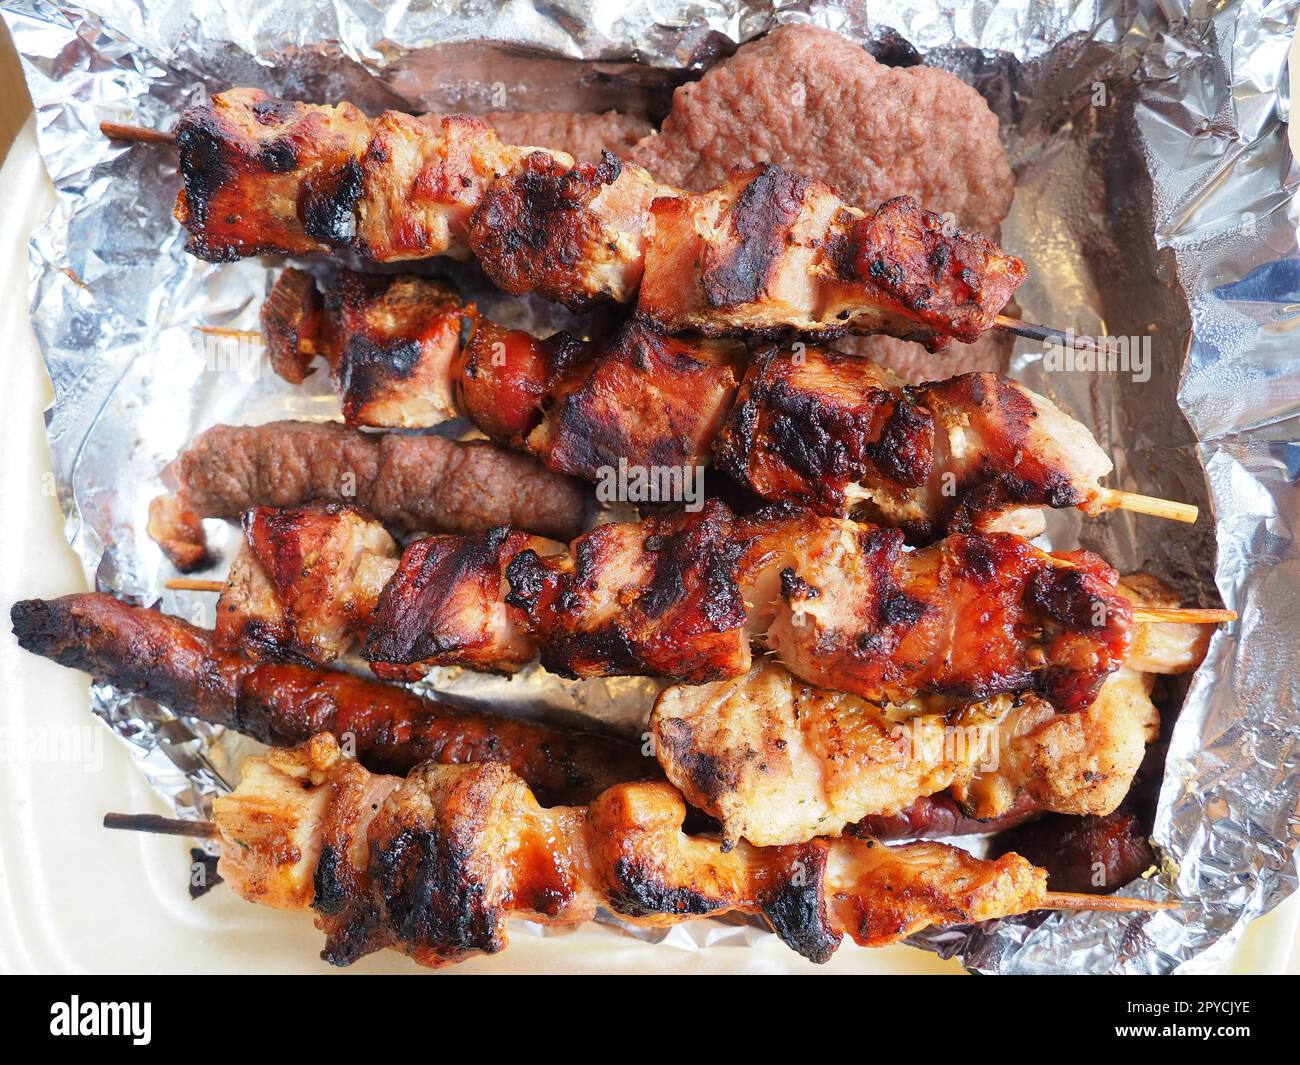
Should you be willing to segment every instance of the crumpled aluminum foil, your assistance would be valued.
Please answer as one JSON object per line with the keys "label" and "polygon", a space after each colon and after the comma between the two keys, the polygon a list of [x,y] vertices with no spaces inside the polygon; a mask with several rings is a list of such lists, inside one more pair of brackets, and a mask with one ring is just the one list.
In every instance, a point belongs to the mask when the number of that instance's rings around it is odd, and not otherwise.
{"label": "crumpled aluminum foil", "polygon": [[[1098,548],[1121,570],[1147,568],[1174,582],[1191,602],[1225,601],[1242,619],[1217,634],[1173,728],[1155,831],[1163,872],[1125,893],[1188,900],[1182,910],[1152,915],[1077,914],[1021,919],[922,934],[913,941],[986,972],[1201,972],[1220,963],[1250,921],[1295,891],[1300,710],[1292,679],[1299,661],[1300,565],[1292,529],[1300,517],[1300,361],[1294,353],[1300,291],[1297,172],[1286,141],[1286,55],[1299,0],[1241,0],[1211,7],[1170,3],[895,2],[870,23],[860,2],[702,0],[645,4],[584,0],[489,5],[441,0],[397,6],[215,0],[103,0],[97,4],[10,0],[5,9],[35,102],[40,148],[58,193],[56,209],[30,245],[32,319],[57,393],[48,436],[69,539],[100,587],[210,624],[210,601],[161,591],[166,565],[143,529],[159,471],[200,429],[219,421],[254,423],[277,417],[332,418],[338,408],[323,386],[291,388],[256,360],[221,360],[196,342],[196,325],[251,327],[275,262],[207,265],[187,257],[169,210],[177,182],[171,153],[114,146],[97,134],[105,118],[165,128],[204,91],[247,83],[297,97],[417,110],[498,109],[503,87],[513,109],[618,109],[663,114],[673,87],[734,46],[784,21],[814,21],[865,43],[902,41],[976,85],[1001,119],[1019,185],[1002,241],[1033,265],[1019,300],[1026,317],[1096,334],[1152,336],[1152,376],[1141,386],[1117,375],[1058,371],[1035,345],[1020,342],[1013,372],[1088,422],[1116,463],[1115,485],[1197,503],[1214,519],[1189,528],[1119,514],[1095,523],[1053,514],[1050,541]],[[97,684],[93,708],[131,747],[150,782],[181,815],[202,815],[252,744]],[[653,686],[645,681],[569,684],[535,676],[495,682],[447,671],[427,683],[453,697],[580,713],[637,733]],[[742,923],[704,922],[672,929],[666,940],[695,948],[768,934]],[[545,325],[548,309],[479,292],[492,313]],[[228,529],[213,538],[218,550],[234,544]]]}

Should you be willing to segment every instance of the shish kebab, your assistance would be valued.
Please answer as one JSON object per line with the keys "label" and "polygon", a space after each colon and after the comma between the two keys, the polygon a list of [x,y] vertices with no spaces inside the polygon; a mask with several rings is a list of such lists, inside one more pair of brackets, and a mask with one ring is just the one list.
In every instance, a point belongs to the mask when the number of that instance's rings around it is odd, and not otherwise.
{"label": "shish kebab", "polygon": [[1025,276],[1025,265],[982,236],[950,229],[941,217],[900,196],[869,212],[842,202],[827,184],[769,165],[738,171],[711,193],[692,194],[657,183],[646,171],[605,151],[599,164],[577,163],[565,152],[503,144],[486,122],[460,114],[433,123],[391,110],[372,120],[350,104],[316,105],[276,99],[259,90],[236,87],[184,112],[171,136],[110,123],[101,127],[108,136],[177,144],[183,186],[174,213],[189,233],[188,250],[214,262],[273,252],[294,254],[348,249],[376,262],[473,255],[496,284],[511,294],[535,291],[577,309],[603,301],[637,304],[639,315],[669,333],[690,329],[713,333],[885,333],[940,349],[953,337],[970,343],[991,326]]}
{"label": "shish kebab", "polygon": [[[928,794],[953,787],[968,815],[987,822],[1009,814],[1024,792],[1031,792],[1038,808],[1059,812],[1108,813],[1123,797],[1159,718],[1147,694],[1153,674],[1186,672],[1197,667],[1208,643],[1209,630],[1202,625],[1135,623],[1127,657],[1076,721],[1054,722],[1054,707],[1034,694],[1003,695],[961,708],[943,698],[907,708],[884,708],[798,683],[773,666],[759,666],[743,677],[699,687],[677,685],[665,690],[652,719],[658,757],[675,785],[737,836],[765,816],[768,832],[794,832],[813,823],[820,834],[869,817],[893,816]],[[234,560],[217,609],[217,640],[246,654],[325,661],[344,652],[373,616],[393,572],[395,547],[378,525],[354,511],[317,508],[293,512],[252,510],[245,521],[246,542]],[[427,553],[414,548],[432,601],[418,602],[400,625],[426,633],[441,650],[440,662],[479,668],[499,666],[500,646],[468,638],[452,639],[444,625],[472,619],[501,584],[499,563],[474,573],[492,554],[482,541],[470,541],[449,552],[448,538]],[[927,765],[925,749],[899,766],[890,754],[896,714],[908,713],[912,735],[928,743],[948,725],[958,724],[975,738],[957,756],[941,748]],[[1177,601],[1151,577],[1123,577],[1116,592],[1139,608],[1177,608]],[[773,785],[783,764],[792,770],[786,782],[802,799],[789,805],[800,815],[774,830],[771,811],[755,810],[767,798],[787,794]],[[981,772],[994,746],[1008,768],[1003,774]],[[398,675],[416,677],[424,665]]]}
{"label": "shish kebab", "polygon": [[1091,703],[1104,679],[1124,662],[1134,641],[1134,621],[1230,621],[1231,612],[1134,609],[1114,570],[1088,551],[1049,555],[1013,534],[954,535],[929,548],[905,552],[900,532],[783,509],[738,519],[718,500],[709,500],[700,511],[655,515],[636,522],[601,525],[565,546],[507,528],[462,537],[436,536],[415,540],[401,552],[381,526],[351,508],[253,509],[245,518],[247,549],[237,554],[222,591],[216,626],[226,642],[248,653],[329,662],[361,640],[363,656],[381,677],[418,680],[435,664],[511,673],[540,654],[543,667],[569,677],[647,675],[700,683],[746,674],[755,644],[808,683],[883,703],[902,703],[921,693],[967,701],[1034,690],[1062,711],[1079,710]]}
{"label": "shish kebab", "polygon": [[813,345],[763,347],[751,357],[741,342],[689,336],[669,337],[640,322],[628,322],[611,338],[583,343],[563,333],[544,341],[495,325],[438,280],[337,271],[320,291],[312,277],[291,267],[280,274],[261,310],[262,337],[276,373],[292,383],[302,383],[315,356],[327,361],[348,424],[376,428],[429,428],[463,415],[499,443],[530,452],[556,472],[596,481],[623,466],[687,472],[713,462],[762,499],[803,505],[828,515],[860,510],[868,520],[902,527],[916,544],[958,531],[1010,531],[1033,537],[1045,527],[1041,507],[1077,507],[1091,516],[1118,507],[1194,522],[1197,508],[1099,486],[1113,466],[1085,428],[1046,398],[999,374],[970,374],[911,387],[870,361]]}
{"label": "shish kebab", "polygon": [[[1035,694],[1007,695],[960,706],[883,706],[800,682],[775,663],[759,663],[745,676],[698,686],[672,685],[658,696],[650,720],[656,755],[668,779],[692,805],[720,821],[724,843],[743,838],[758,847],[796,843],[900,815],[931,795],[947,793],[965,818],[986,823],[1031,811],[1078,815],[1110,815],[1126,797],[1150,743],[1158,737],[1160,717],[1150,694],[1155,675],[1190,672],[1200,664],[1211,634],[1203,625],[1140,625],[1126,662],[1106,679],[1093,703],[1076,714],[1061,714]],[[1178,602],[1155,578],[1137,573],[1122,579],[1120,591],[1142,605]]]}
{"label": "shish kebab", "polygon": [[946,844],[925,841],[894,846],[857,838],[819,839],[791,847],[720,849],[716,839],[684,833],[685,803],[666,782],[617,784],[586,806],[541,808],[520,777],[501,764],[420,765],[403,778],[373,774],[343,754],[334,738],[325,733],[290,751],[276,750],[246,763],[240,786],[215,800],[212,822],[156,822],[109,814],[105,826],[184,832],[221,841],[220,875],[245,899],[282,909],[313,912],[326,938],[322,959],[343,966],[379,949],[397,949],[422,965],[439,966],[507,947],[507,919],[513,915],[554,926],[584,923],[601,907],[634,924],[658,926],[730,913],[761,915],[788,946],[815,963],[828,961],[845,936],[864,946],[884,946],[931,925],[977,922],[1042,909],[1151,911],[1171,904],[1046,891],[1046,873],[1013,853],[988,861]]}
{"label": "shish kebab", "polygon": [[[849,829],[880,835],[882,820],[907,815],[913,835],[923,835],[939,811],[924,801],[943,794],[968,820],[967,831],[988,831],[1034,813],[1107,814],[1123,799],[1159,724],[1149,693],[1153,674],[1195,669],[1208,645],[1208,630],[1196,625],[1142,626],[1124,668],[1107,679],[1094,703],[1078,714],[1060,715],[1035,695],[1007,696],[959,707],[881,706],[798,682],[773,663],[760,664],[743,677],[701,686],[673,685],[662,691],[651,718],[654,757],[689,803],[720,821],[725,846],[742,837],[759,846],[795,843]],[[657,775],[655,762],[616,740],[441,705],[402,688],[305,665],[262,662],[235,653],[218,634],[100,593],[20,602],[10,611],[15,633],[23,648],[158,701],[179,714],[235,729],[275,746],[295,745],[322,731],[346,741],[362,764],[373,771],[403,773],[419,762],[500,761],[521,775],[544,803],[581,802],[614,783]],[[1126,576],[1123,592],[1144,603],[1176,601],[1152,577]]]}
{"label": "shish kebab", "polygon": [[[175,713],[239,731],[271,746],[296,746],[325,731],[346,745],[364,767],[378,773],[404,774],[421,762],[499,762],[518,774],[545,805],[583,803],[613,784],[660,776],[659,766],[645,749],[592,733],[556,729],[530,722],[445,705],[404,688],[342,672],[293,663],[270,662],[235,653],[218,634],[154,610],[132,606],[100,592],[15,603],[10,616],[20,647],[166,706]],[[975,820],[946,793],[924,794],[928,783],[943,787],[934,777],[916,781],[916,800],[896,811],[902,792],[893,788],[894,801],[849,828],[857,834],[888,838],[992,832],[1047,810],[1068,810],[1074,750],[1050,751],[1000,778],[1001,789],[1017,792],[1007,809],[961,797],[980,818]],[[1076,805],[1078,813],[1096,810],[1095,792],[1116,789],[1128,739],[1112,728],[1097,737],[1085,737],[1088,747],[1114,767],[1107,781],[1090,781],[1089,795]],[[728,696],[758,697],[774,694],[770,676],[740,679],[728,688]],[[886,786],[896,773],[890,764],[858,764],[860,774]],[[655,747],[664,765],[677,766],[683,758],[681,744]],[[822,692],[823,709],[844,709],[846,701]],[[699,725],[715,692],[702,688],[705,705],[692,719]],[[687,776],[677,785],[688,793],[699,786]],[[1030,728],[1011,742],[1032,742],[1035,730]],[[840,794],[834,800],[843,809],[854,798]],[[804,711],[816,719],[811,702]],[[985,780],[981,789],[995,793]]]}

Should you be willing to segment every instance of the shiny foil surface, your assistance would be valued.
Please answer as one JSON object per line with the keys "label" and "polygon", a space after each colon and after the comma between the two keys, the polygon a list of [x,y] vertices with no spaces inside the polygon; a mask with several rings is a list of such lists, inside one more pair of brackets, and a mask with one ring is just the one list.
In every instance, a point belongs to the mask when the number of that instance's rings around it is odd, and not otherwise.
{"label": "shiny foil surface", "polygon": [[[1187,602],[1235,608],[1241,621],[1220,630],[1189,686],[1172,733],[1154,834],[1162,869],[1123,893],[1181,900],[1180,909],[1154,914],[1042,915],[924,933],[912,941],[986,972],[1197,972],[1220,963],[1249,922],[1295,890],[1300,757],[1300,562],[1293,530],[1300,517],[1300,257],[1297,253],[1297,168],[1288,148],[1286,58],[1299,2],[906,3],[587,0],[306,4],[277,0],[105,0],[92,4],[10,0],[3,6],[35,103],[40,150],[57,191],[57,207],[30,244],[32,321],[57,393],[47,431],[68,537],[98,587],[210,626],[213,597],[163,591],[170,569],[145,531],[147,502],[162,490],[158,472],[209,424],[337,418],[337,402],[320,373],[298,387],[279,380],[263,359],[234,356],[216,373],[198,326],[252,327],[278,260],[209,265],[188,257],[170,208],[178,185],[173,152],[109,143],[97,130],[104,119],[165,129],[204,93],[244,84],[311,101],[350,100],[365,109],[490,111],[504,86],[511,110],[625,110],[662,117],[675,86],[780,22],[813,21],[893,56],[906,46],[975,85],[999,117],[1018,187],[1001,242],[1032,267],[1018,300],[1024,317],[1094,335],[1150,337],[1150,377],[1060,370],[1041,345],[1019,341],[1012,372],[1089,425],[1117,466],[1110,485],[1201,505],[1196,527],[1117,513],[1100,522],[1052,514],[1049,542],[1098,549],[1120,570],[1147,569],[1177,585]],[[141,771],[180,816],[203,816],[255,744],[96,684],[93,709],[133,750]],[[657,684],[633,679],[571,683],[531,670],[508,681],[444,669],[423,683],[451,698],[551,716],[579,715],[638,736]],[[467,275],[468,294],[500,320],[548,331],[565,323],[551,306],[501,297]],[[694,948],[770,935],[751,924],[707,921],[642,935]],[[227,560],[237,532],[208,522],[212,546]]]}

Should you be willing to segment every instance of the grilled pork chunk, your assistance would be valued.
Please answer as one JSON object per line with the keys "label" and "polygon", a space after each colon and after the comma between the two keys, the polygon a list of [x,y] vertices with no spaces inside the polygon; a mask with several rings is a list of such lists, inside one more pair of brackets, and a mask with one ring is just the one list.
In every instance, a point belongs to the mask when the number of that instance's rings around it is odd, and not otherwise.
{"label": "grilled pork chunk", "polygon": [[888,333],[938,349],[954,337],[969,342],[988,328],[1026,275],[1024,264],[983,237],[961,233],[904,197],[889,201],[872,213],[844,204],[826,184],[768,164],[738,171],[712,193],[687,194],[655,182],[644,170],[605,151],[598,163],[577,163],[564,152],[505,145],[485,122],[466,116],[447,116],[436,124],[391,111],[369,120],[352,105],[320,106],[273,99],[257,89],[233,89],[185,112],[175,130],[183,182],[174,213],[190,234],[189,251],[215,262],[268,252],[298,253],[349,248],[378,262],[472,253],[499,287],[513,294],[535,291],[578,309],[602,300],[629,304],[640,296],[639,313],[669,332],[691,328],[711,332],[795,330],[830,336],[847,332]]}

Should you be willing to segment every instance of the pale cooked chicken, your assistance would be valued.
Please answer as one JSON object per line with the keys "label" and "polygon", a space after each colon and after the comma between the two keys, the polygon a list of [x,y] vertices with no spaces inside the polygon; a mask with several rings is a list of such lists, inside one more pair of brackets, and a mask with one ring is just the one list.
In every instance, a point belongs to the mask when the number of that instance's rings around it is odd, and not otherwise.
{"label": "pale cooked chicken", "polygon": [[[1126,795],[1147,747],[1158,735],[1159,715],[1149,695],[1154,673],[1173,674],[1194,669],[1204,656],[1210,634],[1198,625],[1135,625],[1134,646],[1144,649],[1105,681],[1093,703],[1078,713],[1062,715],[1036,694],[1005,695],[966,706],[932,698],[901,706],[882,705],[801,682],[773,662],[760,665],[744,676],[701,686],[673,685],[660,694],[650,720],[657,756],[668,777],[693,804],[721,821],[726,840],[745,839],[758,846],[795,843],[820,835],[835,835],[866,817],[898,815],[920,798],[948,789],[967,815],[978,820],[998,819],[1026,801],[1041,811],[1082,815],[1111,813]],[[1140,573],[1124,580],[1120,591],[1143,605],[1177,605],[1176,598],[1153,578]]]}
{"label": "pale cooked chicken", "polygon": [[1047,902],[1045,874],[1013,854],[990,862],[937,842],[887,846],[866,839],[815,840],[793,847],[720,849],[716,841],[681,831],[687,808],[667,783],[617,784],[584,807],[540,808],[523,781],[501,765],[418,766],[405,779],[373,775],[342,755],[333,737],[319,736],[303,746],[249,761],[237,791],[216,800],[213,814],[222,841],[221,875],[244,898],[283,909],[314,910],[327,938],[323,958],[344,965],[383,947],[402,951],[423,965],[440,965],[507,947],[506,919],[513,914],[556,926],[589,920],[599,905],[634,923],[657,926],[733,912],[763,915],[785,943],[812,961],[826,962],[846,935],[861,945],[884,945],[931,925],[973,922],[1028,911]]}

